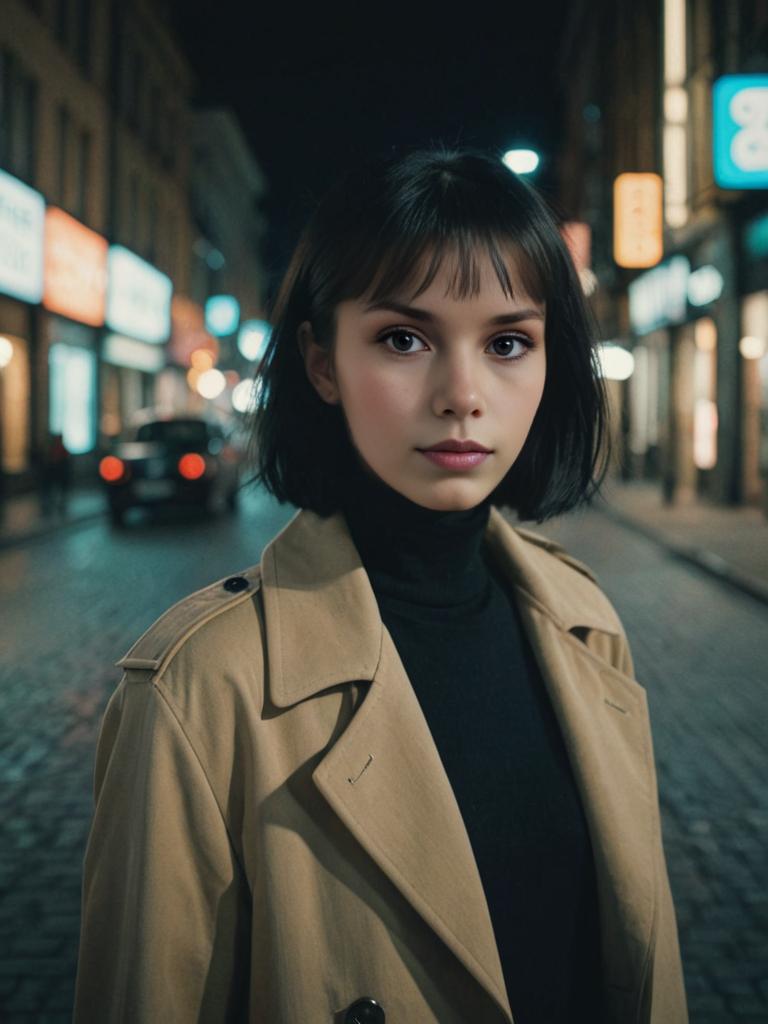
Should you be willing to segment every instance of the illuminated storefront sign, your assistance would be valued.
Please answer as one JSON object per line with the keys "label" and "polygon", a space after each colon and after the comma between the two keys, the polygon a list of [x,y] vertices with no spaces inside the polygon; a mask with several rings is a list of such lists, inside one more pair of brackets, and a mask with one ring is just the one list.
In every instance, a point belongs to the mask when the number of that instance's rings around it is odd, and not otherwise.
{"label": "illuminated storefront sign", "polygon": [[31,303],[39,303],[43,290],[43,246],[45,203],[42,195],[0,169],[0,291]]}
{"label": "illuminated storefront sign", "polygon": [[235,297],[230,295],[217,295],[209,298],[206,303],[205,310],[205,323],[207,330],[220,338],[234,333],[238,327],[240,315],[239,303]]}
{"label": "illuminated storefront sign", "polygon": [[165,353],[161,347],[117,334],[112,333],[105,336],[102,357],[103,361],[115,365],[140,370],[144,372],[156,373],[165,366]]}
{"label": "illuminated storefront sign", "polygon": [[168,277],[129,250],[114,244],[109,250],[106,323],[113,331],[152,343],[164,343],[170,335],[172,283]]}
{"label": "illuminated storefront sign", "polygon": [[60,209],[51,206],[46,212],[43,304],[47,309],[92,326],[103,325],[105,315],[108,242],[102,237]]}
{"label": "illuminated storefront sign", "polygon": [[768,188],[768,74],[749,74],[745,75],[727,75],[720,78],[713,84],[713,165],[715,182],[722,188],[731,189]]}
{"label": "illuminated storefront sign", "polygon": [[656,266],[663,256],[663,241],[662,180],[659,175],[648,173],[625,173],[616,177],[614,185],[614,261],[620,266],[628,268],[642,268]]}
{"label": "illuminated storefront sign", "polygon": [[686,256],[676,256],[635,279],[629,286],[629,305],[630,323],[635,334],[642,335],[663,326],[682,323],[686,320],[688,297],[687,291],[690,273],[690,264]]}

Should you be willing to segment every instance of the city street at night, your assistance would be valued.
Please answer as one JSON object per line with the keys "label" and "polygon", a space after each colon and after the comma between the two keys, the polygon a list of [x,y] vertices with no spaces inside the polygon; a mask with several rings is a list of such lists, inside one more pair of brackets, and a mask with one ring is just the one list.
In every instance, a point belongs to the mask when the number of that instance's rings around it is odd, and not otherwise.
{"label": "city street at night", "polygon": [[[0,872],[0,994],[5,1024],[63,1024],[70,1019],[78,936],[81,864],[92,808],[93,757],[101,713],[121,673],[112,665],[160,612],[187,593],[257,562],[263,546],[292,513],[254,492],[244,495],[241,514],[212,522],[171,516],[135,521],[115,532],[103,517],[0,551],[0,577],[5,611],[0,689],[0,770],[2,805]],[[768,1002],[766,979],[768,796],[764,781],[766,606],[670,556],[664,549],[593,509],[533,529],[557,540],[594,570],[627,626],[638,679],[647,688],[656,751],[666,853],[679,922],[691,1017],[698,1024],[767,1020]]]}
{"label": "city street at night", "polygon": [[[554,0],[438,10],[432,5],[196,4],[181,0],[0,0],[0,1024],[768,1024],[768,0]],[[254,568],[272,539],[259,596]]]}

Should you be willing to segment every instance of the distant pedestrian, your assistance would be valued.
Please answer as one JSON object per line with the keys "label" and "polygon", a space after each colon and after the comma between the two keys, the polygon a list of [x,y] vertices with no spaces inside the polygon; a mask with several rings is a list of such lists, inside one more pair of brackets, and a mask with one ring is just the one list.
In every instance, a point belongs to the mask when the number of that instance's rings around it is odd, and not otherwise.
{"label": "distant pedestrian", "polygon": [[267,1024],[686,1024],[687,1013],[675,915],[665,863],[646,693],[636,679],[623,623],[589,568],[539,533],[512,524],[500,509],[539,523],[587,502],[605,475],[609,407],[582,289],[555,219],[539,192],[490,154],[439,150],[372,163],[347,174],[323,199],[299,242],[274,305],[255,435],[259,478],[276,498],[299,510],[253,566],[181,601],[149,628],[118,663],[125,671],[103,718],[95,766],[95,810],[85,861],[75,1024]]}
{"label": "distant pedestrian", "polygon": [[44,515],[50,515],[54,512],[64,515],[67,511],[71,482],[71,454],[65,445],[62,433],[50,433],[43,450],[40,469],[40,492],[41,510]]}

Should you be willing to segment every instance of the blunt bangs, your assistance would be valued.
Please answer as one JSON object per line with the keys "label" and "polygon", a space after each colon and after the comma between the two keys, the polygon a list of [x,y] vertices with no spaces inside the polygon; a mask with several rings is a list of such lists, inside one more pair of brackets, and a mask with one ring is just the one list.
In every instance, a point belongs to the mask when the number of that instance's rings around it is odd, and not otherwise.
{"label": "blunt bangs", "polygon": [[[414,299],[429,288],[446,258],[452,260],[450,290],[457,300],[476,295],[480,288],[480,256],[488,256],[505,297],[516,299],[515,289],[545,307],[546,381],[540,405],[520,456],[491,497],[495,504],[515,509],[520,519],[542,521],[590,500],[605,475],[609,457],[608,408],[594,345],[594,331],[575,270],[552,212],[534,187],[507,169],[498,158],[476,151],[436,149],[369,162],[346,173],[321,200],[300,238],[273,305],[271,339],[256,376],[261,397],[252,418],[250,455],[257,469],[254,478],[279,500],[328,516],[338,509],[341,482],[355,456],[340,407],[324,403],[308,380],[298,343],[299,324],[309,320],[318,344],[333,348],[336,307],[345,300],[383,301],[406,295]],[[602,473],[596,478],[600,453],[603,457]]]}

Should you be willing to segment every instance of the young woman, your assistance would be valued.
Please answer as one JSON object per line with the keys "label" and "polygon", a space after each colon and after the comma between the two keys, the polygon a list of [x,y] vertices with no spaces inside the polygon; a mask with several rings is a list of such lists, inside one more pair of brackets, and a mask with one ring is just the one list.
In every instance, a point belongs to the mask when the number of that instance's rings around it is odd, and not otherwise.
{"label": "young woman", "polygon": [[85,861],[76,1022],[143,1024],[240,1021],[256,1024],[550,1024],[560,1022],[681,1024],[687,1019],[676,926],[664,859],[646,694],[636,680],[623,626],[590,569],[536,533],[509,524],[501,508],[538,523],[588,500],[604,475],[606,404],[581,289],[554,218],[537,192],[494,159],[472,151],[429,151],[371,164],[350,174],[324,198],[299,242],[276,302],[254,431],[260,480],[278,499],[299,509],[253,567],[188,597],[162,616],[118,663],[125,672],[102,721],[95,771],[96,808]]}

